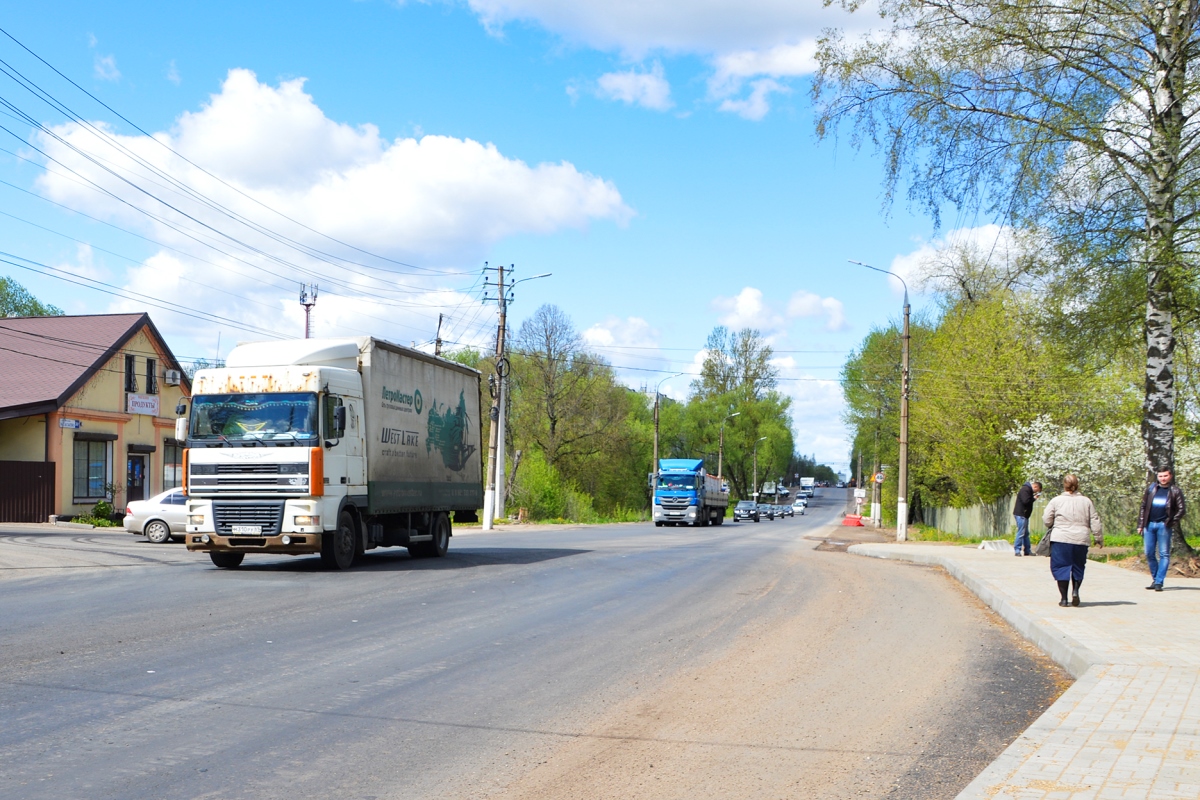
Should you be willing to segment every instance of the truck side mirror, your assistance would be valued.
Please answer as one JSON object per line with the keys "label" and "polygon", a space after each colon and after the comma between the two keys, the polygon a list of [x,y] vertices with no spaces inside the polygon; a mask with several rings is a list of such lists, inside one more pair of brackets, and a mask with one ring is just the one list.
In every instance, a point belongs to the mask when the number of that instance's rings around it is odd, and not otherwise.
{"label": "truck side mirror", "polygon": [[179,441],[185,441],[187,437],[188,422],[187,418],[180,416],[175,423],[175,439]]}
{"label": "truck side mirror", "polygon": [[341,438],[344,434],[346,426],[346,406],[339,406],[334,409],[334,425],[335,429],[334,433],[337,438]]}
{"label": "truck side mirror", "polygon": [[186,415],[187,411],[187,407],[185,401],[180,400],[175,408],[175,412],[178,418]]}

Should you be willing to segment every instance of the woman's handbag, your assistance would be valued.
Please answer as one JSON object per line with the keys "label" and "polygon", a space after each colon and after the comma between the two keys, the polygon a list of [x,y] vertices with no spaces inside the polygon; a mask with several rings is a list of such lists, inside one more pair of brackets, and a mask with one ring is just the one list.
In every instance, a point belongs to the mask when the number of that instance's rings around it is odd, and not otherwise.
{"label": "woman's handbag", "polygon": [[1034,551],[1035,555],[1042,556],[1050,556],[1051,532],[1051,528],[1048,528],[1045,533],[1039,541]]}

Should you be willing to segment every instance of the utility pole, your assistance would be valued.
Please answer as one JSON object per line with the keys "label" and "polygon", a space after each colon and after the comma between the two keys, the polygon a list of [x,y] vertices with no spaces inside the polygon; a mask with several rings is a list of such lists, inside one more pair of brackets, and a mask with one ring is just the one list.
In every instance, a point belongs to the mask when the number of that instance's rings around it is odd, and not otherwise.
{"label": "utility pole", "polygon": [[876,478],[880,471],[879,444],[879,427],[881,423],[881,410],[877,410],[877,421],[875,433],[874,464],[871,478],[872,488],[872,523],[877,528],[881,526],[881,486]]}
{"label": "utility pole", "polygon": [[[492,530],[496,505],[497,457],[499,430],[502,409],[501,402],[501,395],[504,379],[497,375],[498,386],[493,398],[490,414],[490,428],[487,473],[482,524],[483,530]],[[504,270],[502,263],[498,268],[498,296],[499,316],[495,352],[495,360],[497,373],[501,372],[501,364],[504,358],[505,327],[506,321],[506,293]]]}
{"label": "utility pole", "polygon": [[442,345],[441,332],[444,314],[439,313],[439,317],[437,331],[434,342],[435,348],[435,356],[441,356]]}
{"label": "utility pole", "polygon": [[907,540],[907,519],[908,513],[907,496],[908,440],[909,400],[909,353],[910,333],[909,326],[910,308],[906,284],[905,287],[903,314],[902,351],[902,386],[900,416],[899,463],[898,472],[897,526],[896,540],[902,542]]}
{"label": "utility pole", "polygon": [[654,493],[657,482],[659,459],[659,420],[660,398],[660,389],[663,382],[685,374],[681,372],[664,378],[656,384],[654,410],[653,416],[654,420],[654,435],[653,458],[651,472],[654,477],[650,491],[650,499],[651,507],[653,507]]}
{"label": "utility pole", "polygon": [[753,490],[752,495],[754,499],[755,503],[757,503],[759,494],[759,490],[757,478],[757,451],[758,443],[765,440],[768,437],[761,437],[754,442],[753,463]]}
{"label": "utility pole", "polygon": [[723,443],[725,422],[731,418],[740,415],[740,412],[735,412],[728,415],[723,419],[720,427],[718,461],[718,477],[719,479],[723,478]]}
{"label": "utility pole", "polygon": [[302,285],[299,301],[301,305],[305,307],[305,339],[311,338],[311,310],[316,305],[318,293],[318,287],[314,283],[307,286]]}

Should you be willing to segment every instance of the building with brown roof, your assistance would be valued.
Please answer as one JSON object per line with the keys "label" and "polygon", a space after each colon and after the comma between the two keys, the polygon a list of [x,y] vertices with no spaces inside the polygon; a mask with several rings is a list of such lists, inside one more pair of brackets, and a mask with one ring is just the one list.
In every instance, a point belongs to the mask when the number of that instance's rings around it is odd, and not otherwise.
{"label": "building with brown roof", "polygon": [[109,499],[120,511],[129,500],[145,499],[162,490],[179,485],[182,445],[174,439],[175,406],[190,393],[189,381],[147,313],[75,316],[28,317],[0,319],[0,521],[45,521],[50,514],[73,515],[87,513],[101,499]]}

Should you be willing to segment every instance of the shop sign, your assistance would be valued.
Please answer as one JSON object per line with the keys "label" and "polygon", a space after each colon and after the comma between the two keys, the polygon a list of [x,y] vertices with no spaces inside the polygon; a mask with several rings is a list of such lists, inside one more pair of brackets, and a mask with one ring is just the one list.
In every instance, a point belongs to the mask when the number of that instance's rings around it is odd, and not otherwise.
{"label": "shop sign", "polygon": [[158,395],[135,394],[131,393],[127,395],[127,413],[154,416],[158,416],[160,405]]}

